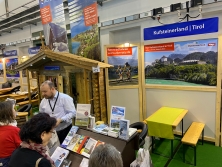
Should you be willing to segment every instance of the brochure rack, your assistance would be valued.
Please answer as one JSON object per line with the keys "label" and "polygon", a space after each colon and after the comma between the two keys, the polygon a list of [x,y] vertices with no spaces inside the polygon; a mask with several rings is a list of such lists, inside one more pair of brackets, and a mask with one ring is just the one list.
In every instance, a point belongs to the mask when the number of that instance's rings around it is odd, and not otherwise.
{"label": "brochure rack", "polygon": [[[123,162],[124,167],[129,167],[131,162],[132,162],[136,159],[135,150],[137,149],[138,137],[137,132],[133,135],[132,135],[128,141],[117,138],[114,138],[109,136],[100,134],[86,129],[80,128],[79,129],[77,132],[78,134],[88,136],[94,138],[95,140],[99,140],[103,142],[111,144],[116,147],[119,152],[120,152],[122,156]],[[84,157],[84,156],[71,151],[70,152],[67,158],[72,161],[71,166],[72,167],[79,167],[79,165]]]}

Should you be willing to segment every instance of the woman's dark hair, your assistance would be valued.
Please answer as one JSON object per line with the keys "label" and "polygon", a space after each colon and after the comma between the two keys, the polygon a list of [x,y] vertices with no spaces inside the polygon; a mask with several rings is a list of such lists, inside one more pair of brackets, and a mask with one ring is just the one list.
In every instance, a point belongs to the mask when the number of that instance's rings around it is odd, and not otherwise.
{"label": "woman's dark hair", "polygon": [[23,125],[20,131],[20,134],[19,134],[22,141],[24,141],[28,143],[31,141],[37,144],[42,144],[41,134],[44,132],[48,133],[51,129],[55,127],[56,123],[56,119],[52,117],[45,113],[40,113],[34,116],[27,122]]}
{"label": "woman's dark hair", "polygon": [[0,102],[0,122],[4,123],[5,124],[9,124],[13,122],[14,120],[13,107],[13,103],[10,101],[3,101],[5,102]]}

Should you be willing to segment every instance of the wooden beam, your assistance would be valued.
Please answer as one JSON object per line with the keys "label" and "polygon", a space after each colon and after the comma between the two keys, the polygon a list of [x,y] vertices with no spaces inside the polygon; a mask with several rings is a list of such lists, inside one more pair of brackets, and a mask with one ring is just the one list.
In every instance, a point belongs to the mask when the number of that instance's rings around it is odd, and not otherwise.
{"label": "wooden beam", "polygon": [[[32,104],[31,95],[30,82],[29,72],[26,68],[27,81],[28,85],[28,91],[29,103]],[[30,115],[33,116],[32,109],[31,107],[30,111]]]}
{"label": "wooden beam", "polygon": [[[56,57],[57,59],[59,61],[66,63],[71,64],[78,67],[92,71],[92,67],[90,66],[82,65],[77,63],[72,60],[65,58],[61,58],[61,55],[60,58]],[[52,59],[55,58],[55,56],[49,55],[48,57]]]}
{"label": "wooden beam", "polygon": [[53,60],[53,57],[57,59],[55,60],[64,60],[65,58],[66,62],[67,63],[72,62],[83,68],[82,66],[90,66],[91,68],[93,67],[97,67],[98,63],[99,62],[84,61],[80,60],[82,59],[77,59],[71,56],[66,56],[64,53],[64,55],[53,53],[51,53],[47,51],[46,54],[47,52],[47,57],[50,57],[48,56],[52,57]]}
{"label": "wooden beam", "polygon": [[217,87],[216,104],[216,113],[215,120],[216,118],[215,125],[216,129],[215,136],[216,136],[215,141],[215,145],[218,146],[220,145],[222,148],[221,141],[222,141],[220,129],[222,127],[221,120],[221,76],[222,72],[221,74],[222,67],[221,69],[222,63],[222,47],[221,49],[222,41],[222,35],[220,35],[218,39],[218,52],[217,69]]}
{"label": "wooden beam", "polygon": [[23,63],[22,63],[15,68],[18,70],[22,70],[28,68],[30,65],[35,63],[36,62],[37,62],[43,58],[44,52],[40,52],[34,56]]}

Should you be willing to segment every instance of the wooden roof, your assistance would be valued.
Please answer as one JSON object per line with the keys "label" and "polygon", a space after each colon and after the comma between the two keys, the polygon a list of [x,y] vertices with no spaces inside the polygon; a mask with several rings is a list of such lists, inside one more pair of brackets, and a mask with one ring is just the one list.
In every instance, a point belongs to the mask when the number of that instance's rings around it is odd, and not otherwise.
{"label": "wooden roof", "polygon": [[95,60],[94,60],[80,56],[75,55],[70,53],[58,52],[54,52],[50,50],[41,50],[40,52],[32,57],[26,61],[16,66],[16,69],[20,71],[26,69],[38,69],[38,67],[47,62],[52,61],[58,61],[66,63],[83,69],[92,70],[92,67],[96,67],[98,66],[101,68],[109,68],[114,66],[112,65]]}

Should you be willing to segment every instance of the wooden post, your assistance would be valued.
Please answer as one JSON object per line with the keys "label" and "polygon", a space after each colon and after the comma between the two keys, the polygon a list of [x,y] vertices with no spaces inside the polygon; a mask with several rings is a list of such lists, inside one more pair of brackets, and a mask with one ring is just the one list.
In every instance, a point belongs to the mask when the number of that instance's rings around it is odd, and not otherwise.
{"label": "wooden post", "polygon": [[37,77],[37,86],[38,100],[38,105],[40,105],[41,97],[40,85],[39,78],[39,72],[36,72],[37,74],[36,73]]}
{"label": "wooden post", "polygon": [[[27,81],[28,87],[28,91],[29,103],[32,104],[31,95],[30,82],[30,78],[28,69],[26,69]],[[33,116],[32,109],[31,107],[30,114],[32,116]]]}
{"label": "wooden post", "polygon": [[6,82],[7,81],[6,76],[6,59],[5,58],[1,59],[3,60],[3,68],[4,82]]}
{"label": "wooden post", "polygon": [[216,104],[216,122],[215,120],[216,126],[215,124],[216,130],[215,141],[215,145],[218,146],[220,145],[222,148],[221,142],[222,140],[220,132],[220,128],[222,127],[221,122],[221,74],[222,52],[222,47],[221,49],[222,41],[222,35],[220,35],[218,39],[218,53],[217,70],[217,87]]}
{"label": "wooden post", "polygon": [[88,81],[87,77],[88,78],[86,69],[84,69],[83,73],[84,71],[84,80],[85,94],[85,102],[86,104],[90,103],[89,94],[88,82],[87,79]]}

